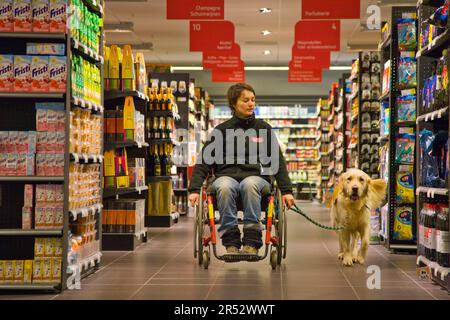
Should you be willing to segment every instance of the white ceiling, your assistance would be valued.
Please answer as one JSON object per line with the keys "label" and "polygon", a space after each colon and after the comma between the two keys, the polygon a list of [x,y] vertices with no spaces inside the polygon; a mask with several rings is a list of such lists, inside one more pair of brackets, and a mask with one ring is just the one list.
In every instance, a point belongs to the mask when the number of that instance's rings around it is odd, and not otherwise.
{"label": "white ceiling", "polygon": [[[294,27],[301,15],[301,0],[225,0],[225,19],[235,23],[236,42],[241,46],[241,53],[246,65],[287,65],[291,58],[291,50],[294,40]],[[122,44],[138,44],[149,42],[153,43],[153,51],[145,52],[146,60],[177,65],[201,65],[201,53],[195,52],[189,52],[189,20],[166,20],[166,0],[149,0],[145,2],[134,2],[126,1],[122,2],[106,0],[105,23],[115,23],[129,21],[134,22],[134,33],[106,33],[107,44],[117,43]],[[341,20],[341,52],[332,54],[332,63],[338,65],[349,64],[354,56],[347,48],[347,43],[364,45],[377,43],[379,38],[379,32],[360,32],[360,20]],[[262,14],[257,11],[262,7],[272,7],[272,14]],[[273,33],[265,37],[261,35],[261,31],[266,29]],[[272,54],[267,56],[263,55],[263,50],[271,50]]]}

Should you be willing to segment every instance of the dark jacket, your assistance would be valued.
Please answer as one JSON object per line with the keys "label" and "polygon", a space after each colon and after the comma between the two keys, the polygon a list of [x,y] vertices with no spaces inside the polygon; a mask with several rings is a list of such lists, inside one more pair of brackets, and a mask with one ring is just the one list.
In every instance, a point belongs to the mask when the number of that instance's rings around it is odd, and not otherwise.
{"label": "dark jacket", "polygon": [[[199,192],[206,177],[213,171],[216,177],[225,176],[231,177],[235,179],[239,182],[250,176],[260,176],[270,182],[274,175],[278,186],[282,194],[292,194],[292,185],[289,178],[285,159],[282,153],[277,140],[270,125],[262,120],[256,119],[254,115],[250,118],[246,119],[242,119],[235,116],[214,128],[213,133],[204,146],[199,156],[203,156],[201,162],[197,162],[190,180],[189,192]],[[227,129],[238,130],[242,130],[235,140],[235,148],[234,153],[230,144],[223,138],[223,156],[220,157],[221,161],[205,162],[204,157],[211,153],[212,148],[211,143],[216,141],[214,133],[218,134],[220,132],[225,138]],[[277,162],[273,164],[276,174],[267,176],[267,172],[275,172],[268,169],[272,166],[271,158],[271,149],[278,153],[278,160],[279,166],[275,167]],[[240,149],[237,140],[244,144],[243,137],[246,133],[248,136],[245,140],[245,150]],[[266,135],[262,134],[258,129],[265,129]],[[233,157],[233,161],[227,161],[227,155],[231,160]],[[251,135],[254,131],[257,135]],[[265,172],[264,176],[261,172]]]}

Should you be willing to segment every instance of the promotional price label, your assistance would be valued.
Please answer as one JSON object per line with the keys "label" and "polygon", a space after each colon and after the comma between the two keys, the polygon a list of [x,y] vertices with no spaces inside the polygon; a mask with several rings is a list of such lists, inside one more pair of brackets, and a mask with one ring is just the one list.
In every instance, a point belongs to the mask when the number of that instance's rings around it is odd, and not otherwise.
{"label": "promotional price label", "polygon": [[234,42],[235,31],[234,24],[229,21],[190,21],[190,51],[198,52],[209,51],[227,51],[232,50]]}
{"label": "promotional price label", "polygon": [[295,40],[294,47],[299,50],[317,50],[340,51],[340,20],[328,20],[322,21],[306,20],[304,21],[298,21],[295,27]]}
{"label": "promotional price label", "polygon": [[167,19],[172,20],[224,20],[224,0],[166,0],[167,8]]}

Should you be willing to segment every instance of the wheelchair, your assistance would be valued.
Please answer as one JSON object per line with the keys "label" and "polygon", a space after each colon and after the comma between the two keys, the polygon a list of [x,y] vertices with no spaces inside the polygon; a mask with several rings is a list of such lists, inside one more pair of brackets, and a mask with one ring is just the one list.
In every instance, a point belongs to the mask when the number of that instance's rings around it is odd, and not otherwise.
{"label": "wheelchair", "polygon": [[[265,225],[265,229],[263,233],[263,240],[264,254],[260,255],[243,253],[226,253],[222,255],[218,255],[216,247],[217,242],[216,225],[220,223],[215,217],[217,207],[215,193],[212,186],[212,180],[210,177],[206,182],[201,189],[198,203],[195,207],[194,253],[194,257],[204,269],[208,269],[211,258],[211,249],[214,256],[219,260],[230,263],[243,261],[254,262],[265,260],[270,251],[270,264],[273,270],[286,258],[287,248],[287,227],[286,208],[282,201],[281,193],[274,180],[271,184],[271,187],[262,191],[261,207],[262,211],[262,215],[261,223]],[[241,197],[237,196],[237,211],[243,211]]]}

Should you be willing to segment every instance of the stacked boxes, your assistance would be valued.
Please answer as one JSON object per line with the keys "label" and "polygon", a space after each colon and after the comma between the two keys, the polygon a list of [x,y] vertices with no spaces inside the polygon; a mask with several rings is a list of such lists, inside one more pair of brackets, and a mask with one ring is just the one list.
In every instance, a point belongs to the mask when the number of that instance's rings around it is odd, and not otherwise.
{"label": "stacked boxes", "polygon": [[91,210],[88,215],[84,217],[80,217],[70,225],[71,231],[74,237],[79,239],[78,244],[83,247],[86,248],[93,244],[96,240],[97,233],[96,226],[97,222],[95,216],[95,212]]}
{"label": "stacked boxes", "polygon": [[100,172],[101,164],[81,164],[71,163],[69,170],[69,210],[82,208],[102,203],[101,192],[100,188],[101,188],[100,182],[101,178]]}
{"label": "stacked boxes", "polygon": [[128,188],[130,184],[129,177],[128,164],[127,153],[125,147],[120,149],[112,150],[105,151],[104,158],[104,188]]}
{"label": "stacked boxes", "polygon": [[[0,92],[66,92],[67,65],[66,56],[28,55],[0,55]],[[27,44],[27,54],[42,54],[39,52],[50,52],[55,51],[55,54],[63,53],[63,45],[49,44],[41,44],[36,46],[36,44]]]}
{"label": "stacked boxes", "polygon": [[101,154],[102,136],[102,117],[98,115],[94,115],[88,110],[75,109],[70,114],[71,134],[70,139],[70,152],[80,154],[92,154],[99,155]]}
{"label": "stacked boxes", "polygon": [[145,211],[145,199],[121,199],[117,200],[105,201],[105,207],[103,211],[102,224],[103,232],[108,233],[134,233],[142,231],[145,227],[144,221]]}
{"label": "stacked boxes", "polygon": [[106,110],[105,113],[105,128],[104,133],[106,142],[134,141],[143,144],[145,141],[145,116],[138,111],[134,111],[134,120],[133,129],[124,129],[124,112],[121,110]]}
{"label": "stacked boxes", "polygon": [[65,117],[64,104],[56,103],[36,103],[36,126],[37,130],[36,157],[36,172],[37,176],[60,176],[64,175],[64,162],[65,140]]}
{"label": "stacked boxes", "polygon": [[35,194],[36,201],[35,216],[34,223],[35,229],[63,229],[63,204],[64,198],[63,185],[36,185],[36,196]]}
{"label": "stacked boxes", "polygon": [[144,187],[145,185],[145,158],[129,158],[128,161],[129,182],[129,186],[132,187]]}
{"label": "stacked boxes", "polygon": [[0,134],[0,176],[33,176],[35,172],[35,155],[37,134],[33,131],[2,131]]}

